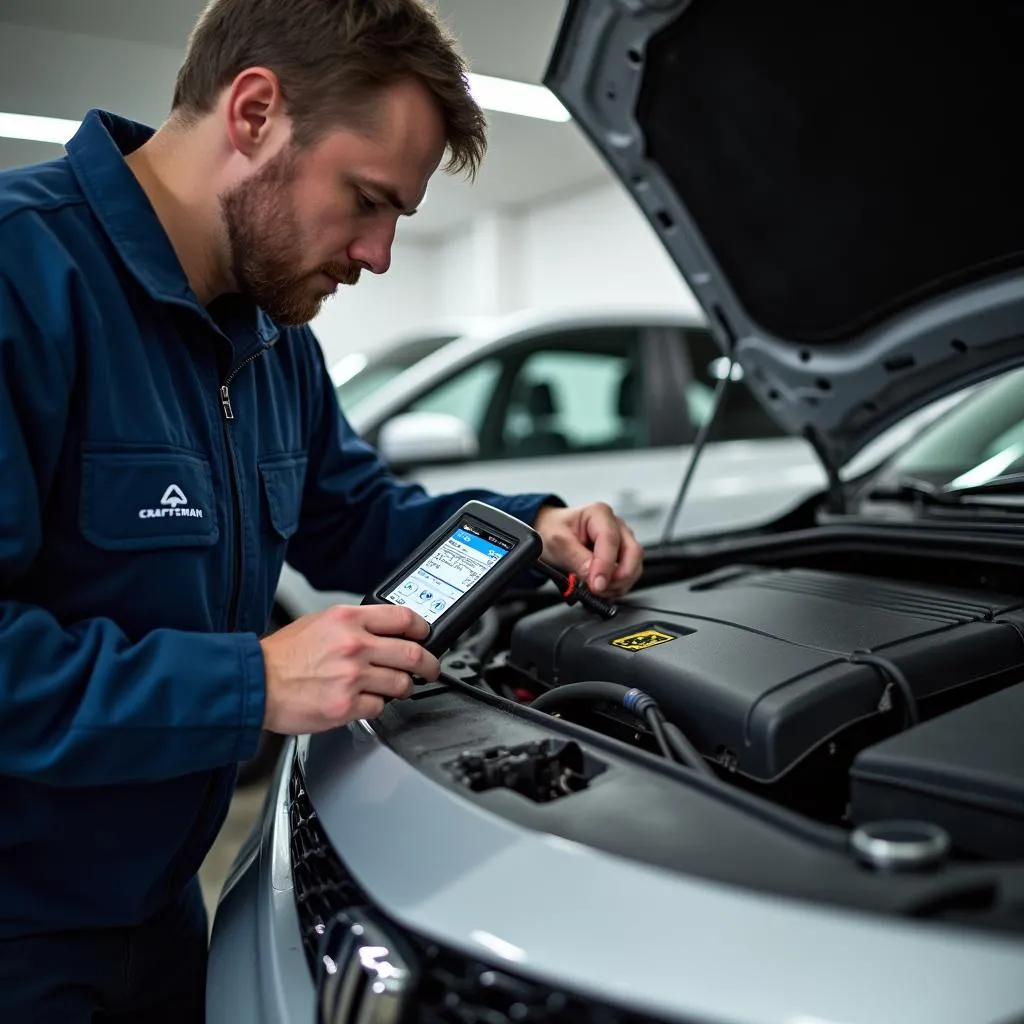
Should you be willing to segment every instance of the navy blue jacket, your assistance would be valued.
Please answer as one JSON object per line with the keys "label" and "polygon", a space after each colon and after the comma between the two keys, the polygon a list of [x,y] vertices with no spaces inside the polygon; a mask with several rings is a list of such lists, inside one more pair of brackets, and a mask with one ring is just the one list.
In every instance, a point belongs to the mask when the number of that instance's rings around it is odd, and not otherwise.
{"label": "navy blue jacket", "polygon": [[249,301],[233,295],[203,307],[193,294],[169,240],[122,156],[143,143],[152,130],[94,110],[59,160],[0,175],[0,936],[139,922],[178,892],[199,867],[225,816],[238,762],[254,753],[264,715],[265,678],[259,635],[265,631],[284,558],[320,590],[367,591],[468,497],[479,497],[531,522],[545,495],[504,498],[480,490],[434,498],[391,477],[373,450],[356,437],[338,407],[319,347],[310,329],[280,329]]}

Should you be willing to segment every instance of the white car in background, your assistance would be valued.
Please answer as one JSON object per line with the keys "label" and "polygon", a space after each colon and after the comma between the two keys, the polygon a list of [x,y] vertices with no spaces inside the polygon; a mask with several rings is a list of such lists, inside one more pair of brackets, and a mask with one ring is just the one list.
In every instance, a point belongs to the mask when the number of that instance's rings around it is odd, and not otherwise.
{"label": "white car in background", "polygon": [[[710,413],[715,387],[728,367],[698,314],[647,305],[523,314],[438,325],[373,357],[357,353],[341,359],[332,370],[342,407],[357,433],[369,441],[401,477],[419,482],[432,492],[481,487],[504,493],[552,491],[572,505],[607,500],[646,544],[661,539],[696,435]],[[753,525],[775,518],[826,484],[819,460],[806,442],[785,434],[748,392],[735,366],[728,399],[702,455],[682,511],[671,533],[676,537]],[[286,565],[278,592],[280,622],[354,597],[316,591]]]}
{"label": "white car in background", "polygon": [[346,410],[354,408],[369,395],[388,383],[422,359],[461,337],[480,331],[493,322],[493,318],[479,316],[453,319],[430,320],[419,325],[416,330],[392,336],[388,342],[373,352],[356,351],[346,354],[331,366],[330,373],[340,401]]}

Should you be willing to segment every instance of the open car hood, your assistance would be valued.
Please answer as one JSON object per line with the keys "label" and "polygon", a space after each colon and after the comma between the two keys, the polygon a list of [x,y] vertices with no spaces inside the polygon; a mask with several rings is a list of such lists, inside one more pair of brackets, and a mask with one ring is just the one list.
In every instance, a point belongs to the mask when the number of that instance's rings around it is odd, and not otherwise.
{"label": "open car hood", "polygon": [[832,471],[845,463],[870,440],[920,406],[1024,361],[1024,149],[1020,146],[1022,86],[1018,61],[1024,42],[1024,3],[1018,0],[923,5],[913,0],[823,3],[815,0],[570,0],[544,81],[586,132],[639,205],[701,304],[723,350],[741,362],[745,380],[780,424],[809,440]]}

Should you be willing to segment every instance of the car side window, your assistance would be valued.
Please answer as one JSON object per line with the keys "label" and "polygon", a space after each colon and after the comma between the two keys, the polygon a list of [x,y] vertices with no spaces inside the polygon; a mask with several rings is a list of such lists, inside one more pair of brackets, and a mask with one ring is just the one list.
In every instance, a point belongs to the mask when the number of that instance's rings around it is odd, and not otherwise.
{"label": "car side window", "polygon": [[[714,392],[720,379],[728,370],[728,361],[707,331],[692,329],[685,333],[692,374],[687,384],[685,397],[688,414],[695,428],[699,429],[711,414]],[[725,406],[710,439],[714,441],[763,439],[786,436],[786,431],[772,419],[741,378],[741,369],[736,365]]]}
{"label": "car side window", "polygon": [[495,390],[502,371],[502,361],[497,358],[489,358],[480,361],[459,372],[412,402],[405,411],[445,413],[462,419],[477,436],[481,433],[484,417],[493,399]]}
{"label": "car side window", "polygon": [[482,458],[523,458],[608,451],[640,447],[647,444],[646,418],[640,388],[640,334],[635,328],[607,329],[572,332],[533,343],[516,357],[510,357],[498,403],[482,439]]}

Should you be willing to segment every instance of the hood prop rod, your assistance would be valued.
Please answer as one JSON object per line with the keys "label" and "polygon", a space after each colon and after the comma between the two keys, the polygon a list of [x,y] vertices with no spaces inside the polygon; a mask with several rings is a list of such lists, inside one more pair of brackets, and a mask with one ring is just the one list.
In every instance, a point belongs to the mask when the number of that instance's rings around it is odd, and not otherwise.
{"label": "hood prop rod", "polygon": [[710,414],[701,426],[693,443],[690,459],[667,520],[661,540],[662,546],[670,543],[677,520],[703,450],[717,423],[731,384],[736,363],[731,353],[728,357],[728,366],[725,374],[719,380],[714,393]]}
{"label": "hood prop rod", "polygon": [[832,513],[837,515],[846,514],[846,502],[842,480],[836,467],[833,463],[820,436],[812,427],[808,426],[804,431],[803,435],[805,439],[811,446],[825,469],[827,477],[827,491],[826,498],[828,510]]}

